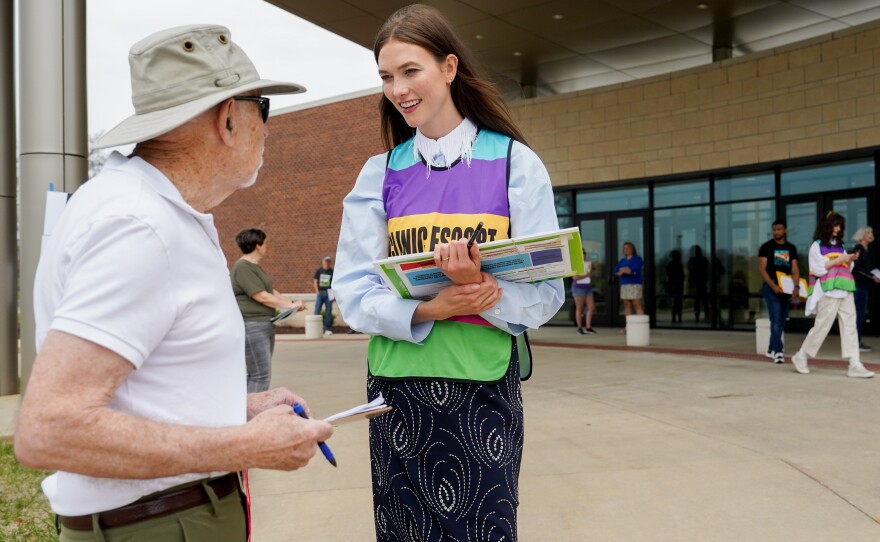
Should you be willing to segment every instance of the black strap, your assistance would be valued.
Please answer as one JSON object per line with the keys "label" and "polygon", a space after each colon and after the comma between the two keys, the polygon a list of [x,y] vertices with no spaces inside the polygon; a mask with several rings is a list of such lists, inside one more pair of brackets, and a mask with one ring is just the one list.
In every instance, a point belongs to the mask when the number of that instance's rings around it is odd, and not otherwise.
{"label": "black strap", "polygon": [[516,350],[518,355],[518,360],[520,372],[520,380],[523,381],[527,380],[531,377],[533,364],[532,363],[532,354],[529,340],[527,332],[524,332],[517,336],[513,336],[513,346]]}

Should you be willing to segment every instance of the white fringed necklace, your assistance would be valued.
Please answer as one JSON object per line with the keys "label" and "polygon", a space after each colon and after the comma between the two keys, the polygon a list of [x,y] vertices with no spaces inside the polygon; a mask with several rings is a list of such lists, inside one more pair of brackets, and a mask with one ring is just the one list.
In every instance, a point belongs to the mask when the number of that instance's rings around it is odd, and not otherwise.
{"label": "white fringed necklace", "polygon": [[417,128],[413,147],[414,157],[419,160],[419,155],[424,158],[427,165],[427,171],[426,178],[430,176],[431,167],[447,167],[460,158],[464,160],[469,168],[472,157],[472,146],[475,140],[478,130],[475,124],[465,117],[460,124],[448,134],[436,140],[426,137]]}

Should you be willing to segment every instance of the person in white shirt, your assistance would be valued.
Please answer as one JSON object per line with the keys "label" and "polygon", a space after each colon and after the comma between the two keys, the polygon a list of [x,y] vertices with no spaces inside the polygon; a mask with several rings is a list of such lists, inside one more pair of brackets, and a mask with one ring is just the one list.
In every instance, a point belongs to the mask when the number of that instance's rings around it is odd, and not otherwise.
{"label": "person in white shirt", "polygon": [[106,134],[97,144],[106,147],[137,143],[129,158],[114,152],[101,172],[75,192],[43,248],[34,287],[38,354],[22,402],[14,438],[15,454],[28,467],[57,471],[42,484],[60,526],[61,540],[180,540],[245,541],[248,536],[244,489],[237,473],[248,468],[291,470],[305,466],[333,430],[329,424],[296,416],[291,406],[304,400],[284,387],[247,395],[244,355],[244,324],[231,290],[229,273],[210,211],[237,189],[253,184],[262,161],[269,101],[261,95],[302,92],[300,85],[261,79],[246,54],[233,43],[228,28],[205,25],[174,28],[153,34],[133,46],[130,55],[134,115]]}

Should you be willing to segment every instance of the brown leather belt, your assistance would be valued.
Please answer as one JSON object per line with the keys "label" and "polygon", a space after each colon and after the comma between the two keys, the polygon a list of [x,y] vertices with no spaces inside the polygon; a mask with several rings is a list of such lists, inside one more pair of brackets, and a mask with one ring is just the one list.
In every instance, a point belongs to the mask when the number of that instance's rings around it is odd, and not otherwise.
{"label": "brown leather belt", "polygon": [[[99,514],[99,525],[103,528],[114,528],[170,514],[209,503],[210,499],[200,483],[145,499],[108,511]],[[208,485],[213,489],[218,498],[222,499],[237,490],[239,486],[237,473],[231,473],[224,476],[208,481]],[[93,527],[91,515],[75,516],[59,516],[58,519],[60,524],[69,529],[81,531],[91,531]]]}

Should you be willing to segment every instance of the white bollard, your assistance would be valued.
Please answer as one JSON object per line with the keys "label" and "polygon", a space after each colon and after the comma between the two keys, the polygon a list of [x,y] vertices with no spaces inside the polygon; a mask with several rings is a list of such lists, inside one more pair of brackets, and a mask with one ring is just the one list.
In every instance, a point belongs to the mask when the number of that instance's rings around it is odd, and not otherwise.
{"label": "white bollard", "polygon": [[323,319],[321,315],[305,315],[305,334],[307,339],[319,339],[323,337]]}
{"label": "white bollard", "polygon": [[627,346],[649,346],[650,342],[650,317],[647,315],[628,315],[626,318],[626,342]]}
{"label": "white bollard", "polygon": [[765,354],[768,352],[770,336],[770,330],[771,322],[769,318],[759,318],[755,320],[755,329],[756,351],[759,354]]}

